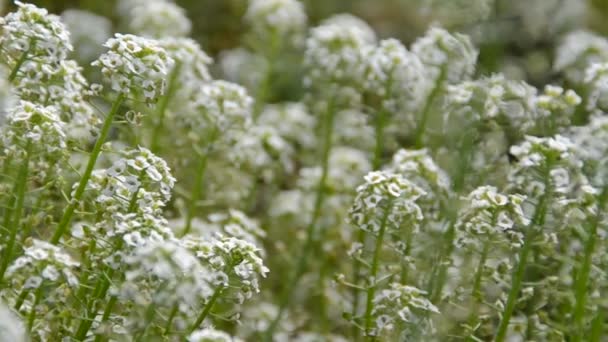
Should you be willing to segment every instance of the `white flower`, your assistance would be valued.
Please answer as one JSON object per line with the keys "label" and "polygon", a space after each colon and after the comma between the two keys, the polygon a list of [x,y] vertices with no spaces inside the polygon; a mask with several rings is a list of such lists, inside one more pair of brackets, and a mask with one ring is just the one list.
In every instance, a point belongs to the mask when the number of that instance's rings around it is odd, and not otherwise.
{"label": "white flower", "polygon": [[163,48],[156,41],[129,34],[116,34],[114,38],[109,39],[104,45],[110,50],[98,58],[92,65],[100,67],[103,74],[111,85],[113,90],[127,96],[141,94],[142,83],[146,82],[144,98],[148,102],[154,102],[164,93],[167,75],[174,62]]}

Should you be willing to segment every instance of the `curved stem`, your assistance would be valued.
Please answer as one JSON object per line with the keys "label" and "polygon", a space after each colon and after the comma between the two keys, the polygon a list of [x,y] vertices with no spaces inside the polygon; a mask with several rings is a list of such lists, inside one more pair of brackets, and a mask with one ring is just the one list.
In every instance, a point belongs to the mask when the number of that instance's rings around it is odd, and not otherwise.
{"label": "curved stem", "polygon": [[272,79],[274,72],[274,68],[276,61],[276,57],[278,52],[280,48],[280,44],[279,37],[275,30],[271,36],[270,47],[269,52],[267,56],[267,67],[265,71],[262,79],[258,88],[256,95],[253,111],[253,118],[255,122],[261,113],[268,98],[270,87],[272,83]]}
{"label": "curved stem", "polygon": [[369,277],[369,282],[367,290],[367,297],[365,315],[365,334],[372,340],[376,339],[371,333],[372,322],[373,302],[377,285],[376,281],[381,251],[389,215],[392,209],[392,202],[389,202],[387,209],[383,216],[376,241]]}
{"label": "curved stem", "polygon": [[519,260],[513,278],[511,286],[501,320],[494,341],[497,342],[503,342],[505,338],[511,316],[514,310],[517,298],[523,281],[528,257],[532,246],[532,238],[531,234],[526,234],[523,247],[522,248],[519,255]]}
{"label": "curved stem", "polygon": [[597,229],[600,221],[603,208],[608,196],[608,187],[604,187],[599,197],[597,213],[590,224],[589,231],[589,235],[584,250],[584,256],[581,268],[575,282],[575,296],[576,302],[573,314],[573,320],[576,331],[571,341],[576,342],[582,341],[584,336],[584,324],[585,308],[587,297],[587,289],[592,263],[592,258],[597,240]]}
{"label": "curved stem", "polygon": [[414,140],[416,148],[423,148],[423,139],[432,106],[436,98],[439,94],[442,89],[447,76],[447,65],[441,65],[440,72],[435,84],[431,92],[427,98],[417,125]]}
{"label": "curved stem", "polygon": [[520,252],[518,263],[513,275],[511,287],[499,326],[495,338],[494,342],[503,342],[506,336],[509,323],[514,310],[524,277],[529,254],[532,248],[534,238],[536,237],[537,230],[544,225],[548,202],[551,196],[550,172],[551,168],[552,160],[546,162],[543,172],[545,190],[538,202],[532,219],[530,223],[526,228],[524,239],[524,243]]}
{"label": "curved stem", "polygon": [[214,292],[212,296],[206,304],[203,310],[189,330],[190,333],[194,332],[199,327],[210,312],[214,305],[217,300],[223,291],[225,287],[219,286]]}
{"label": "curved stem", "polygon": [[[25,198],[25,193],[27,182],[32,141],[28,140],[25,150],[25,157],[20,167],[18,177],[13,192],[15,195],[15,205],[14,210],[4,215],[8,216],[13,216],[9,229],[10,233],[8,241],[3,251],[3,259],[0,268],[0,284],[2,283],[6,270],[12,259],[13,250],[15,245],[17,234],[20,224]],[[5,223],[7,221],[5,217]]]}
{"label": "curved stem", "polygon": [[29,53],[34,47],[37,41],[33,40],[31,41],[30,42],[30,47],[26,50],[25,50],[17,61],[10,74],[9,75],[8,79],[11,83],[15,79],[21,67],[26,60]]}
{"label": "curved stem", "polygon": [[600,342],[601,339],[603,334],[603,329],[604,313],[602,309],[600,309],[593,320],[591,326],[591,332],[589,340],[591,342]]}
{"label": "curved stem", "polygon": [[151,140],[150,145],[151,143],[150,150],[156,155],[158,155],[160,150],[160,138],[162,131],[168,105],[177,87],[177,82],[178,76],[180,72],[181,67],[181,63],[177,62],[174,67],[170,75],[168,80],[167,89],[165,93],[159,100],[157,110],[157,121],[153,129]]}
{"label": "curved stem", "polygon": [[163,336],[169,336],[170,334],[173,322],[178,310],[178,304],[175,304],[172,309],[167,320],[167,322],[165,326],[165,330],[164,331]]}
{"label": "curved stem", "polygon": [[[104,310],[100,323],[104,322],[108,320],[113,309],[113,308],[117,301],[117,297],[112,295]],[[102,335],[96,335],[95,340],[93,341],[98,342],[102,340]]]}
{"label": "curved stem", "polygon": [[53,244],[57,244],[67,229],[67,228],[70,223],[76,207],[82,198],[88,182],[90,178],[98,158],[101,152],[101,149],[108,135],[115,116],[116,115],[121,104],[125,98],[125,95],[121,93],[114,102],[109,113],[105,119],[99,136],[90,155],[85,171],[80,180],[80,182],[69,204],[66,208],[50,242]]}
{"label": "curved stem", "polygon": [[208,151],[199,157],[198,164],[196,170],[195,179],[190,198],[188,203],[186,215],[184,228],[181,234],[183,236],[187,235],[191,230],[192,226],[192,222],[195,216],[196,206],[197,208],[197,202],[201,199],[203,187],[203,181],[207,165]]}
{"label": "curved stem", "polygon": [[277,314],[264,335],[264,340],[268,341],[272,341],[272,336],[284,312],[287,308],[292,294],[307,265],[309,254],[313,250],[317,223],[320,216],[323,203],[326,195],[325,190],[329,169],[329,158],[331,150],[335,113],[333,99],[329,99],[327,111],[324,116],[324,133],[322,157],[322,172],[317,189],[312,218],[306,230],[306,240],[302,251],[290,276],[286,286],[283,291],[279,304],[279,309]]}
{"label": "curved stem", "polygon": [[28,332],[32,332],[33,325],[36,315],[36,307],[39,303],[41,299],[42,295],[42,287],[38,287],[38,288],[35,293],[34,303],[32,305],[28,318],[27,326],[28,328]]}
{"label": "curved stem", "polygon": [[[485,267],[487,256],[489,251],[490,243],[486,242],[484,245],[475,274],[473,288],[471,294],[471,298],[473,302],[471,311],[469,317],[469,326],[473,329],[477,321],[478,314],[477,309],[481,301],[481,287],[483,276],[483,271]],[[472,336],[474,335],[474,331],[472,331],[470,336],[467,337],[467,341],[477,341]]]}

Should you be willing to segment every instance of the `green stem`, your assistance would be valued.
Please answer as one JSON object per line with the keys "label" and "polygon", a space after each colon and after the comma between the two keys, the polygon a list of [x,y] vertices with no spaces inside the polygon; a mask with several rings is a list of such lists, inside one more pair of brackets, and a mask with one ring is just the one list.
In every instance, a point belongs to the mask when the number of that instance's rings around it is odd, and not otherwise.
{"label": "green stem", "polygon": [[195,176],[194,185],[192,189],[191,196],[188,203],[186,216],[185,221],[185,225],[181,235],[184,236],[190,233],[192,226],[192,222],[194,218],[197,205],[197,203],[200,199],[202,195],[203,185],[204,176],[206,171],[208,156],[208,151],[199,157],[199,158]]}
{"label": "green stem", "polygon": [[603,325],[604,315],[603,310],[604,309],[600,308],[592,322],[591,327],[591,334],[589,340],[591,342],[600,342],[603,334]]}
{"label": "green stem", "polygon": [[203,310],[189,330],[190,333],[194,332],[195,330],[199,328],[199,327],[210,312],[214,305],[217,300],[223,291],[224,287],[220,286],[218,287],[217,287],[212,296],[206,304]]}
{"label": "green stem", "polygon": [[604,187],[599,197],[597,213],[594,217],[590,225],[589,234],[584,250],[584,255],[583,262],[575,283],[575,294],[576,302],[573,314],[573,320],[576,331],[572,340],[574,342],[579,342],[583,340],[584,334],[584,325],[585,307],[587,299],[587,289],[592,263],[592,258],[597,241],[597,229],[602,215],[601,215],[603,208],[608,196],[608,187]]}
{"label": "green stem", "polygon": [[317,189],[312,218],[306,230],[306,240],[302,251],[291,274],[280,299],[278,312],[276,316],[265,333],[264,340],[271,341],[274,332],[284,312],[287,308],[293,293],[296,289],[296,286],[306,267],[310,253],[313,249],[314,245],[317,221],[320,217],[322,208],[326,194],[325,190],[329,169],[329,158],[331,151],[335,114],[333,99],[329,99],[327,111],[324,116],[324,124],[322,160],[322,172]]}
{"label": "green stem", "polygon": [[36,315],[36,307],[39,303],[41,299],[42,295],[42,287],[38,287],[38,288],[35,293],[35,298],[33,303],[28,317],[28,321],[27,325],[28,329],[28,333],[32,331],[33,325]]}
{"label": "green stem", "polygon": [[15,195],[15,210],[6,215],[8,216],[12,213],[13,219],[9,226],[10,233],[8,241],[4,250],[2,264],[0,267],[0,283],[1,285],[5,273],[11,261],[14,247],[16,240],[17,233],[19,229],[24,204],[28,173],[32,142],[28,140],[25,150],[25,157],[20,167],[18,177],[13,192]]}
{"label": "green stem", "polygon": [[[352,287],[353,304],[352,313],[351,315],[353,319],[357,316],[359,304],[359,289]],[[353,284],[358,284],[360,279],[360,262],[354,258],[353,269],[353,275],[354,277]],[[357,242],[362,245],[364,244],[365,240],[365,231],[360,229],[357,234]],[[359,340],[359,330],[357,326],[353,324],[352,331],[352,336],[355,341]]]}
{"label": "green stem", "polygon": [[415,146],[417,148],[423,148],[423,139],[432,106],[436,98],[439,94],[442,89],[447,76],[447,66],[443,64],[440,69],[440,73],[434,86],[426,100],[422,113],[417,126],[414,138]]}
{"label": "green stem", "polygon": [[[455,211],[450,214],[450,223],[445,233],[445,248],[442,248],[438,264],[438,268],[433,274],[431,281],[431,301],[436,302],[440,300],[447,278],[448,265],[447,261],[452,255],[454,249],[455,227],[458,214]],[[469,161],[473,145],[473,133],[463,135],[460,145],[459,154],[459,165],[454,176],[453,191],[455,195],[454,202],[457,203],[458,197],[464,186],[465,177],[469,166]]]}
{"label": "green stem", "polygon": [[[483,271],[485,267],[487,256],[489,251],[490,243],[486,242],[484,245],[482,253],[481,253],[474,279],[473,289],[471,293],[471,298],[473,303],[471,311],[469,317],[469,326],[473,329],[476,324],[478,314],[477,309],[482,301],[481,288],[482,281],[483,277]],[[471,336],[475,335],[473,330],[470,337],[469,335],[466,340],[470,342],[477,341]]]}
{"label": "green stem", "polygon": [[[102,323],[108,320],[113,309],[117,301],[117,297],[112,295],[104,310],[100,323]],[[102,335],[97,334],[95,338],[94,342],[98,342],[102,340]]]}
{"label": "green stem", "polygon": [[156,315],[156,303],[152,302],[148,307],[146,310],[145,317],[145,321],[144,326],[142,330],[138,335],[135,341],[139,342],[140,341],[146,336],[148,328],[151,323]]}
{"label": "green stem", "polygon": [[371,341],[376,339],[371,333],[372,323],[373,301],[375,294],[377,283],[377,274],[384,237],[389,216],[392,209],[392,203],[390,201],[382,219],[376,242],[371,266],[367,291],[367,297],[365,315],[365,333]]}
{"label": "green stem", "polygon": [[104,122],[99,136],[90,155],[85,171],[81,178],[80,182],[74,194],[65,210],[57,228],[50,242],[53,244],[57,244],[67,229],[76,208],[83,196],[88,182],[90,178],[98,158],[101,152],[102,147],[108,135],[115,116],[116,115],[121,104],[125,98],[125,95],[121,93],[114,102],[111,109]]}
{"label": "green stem", "polygon": [[278,52],[280,43],[278,35],[275,30],[272,35],[269,53],[267,57],[267,67],[257,91],[253,111],[253,118],[255,122],[261,113],[268,98],[268,94],[272,83],[272,79],[274,72],[274,68],[276,61],[276,56]]}
{"label": "green stem", "polygon": [[408,284],[409,268],[407,259],[410,255],[412,243],[414,233],[411,231],[407,231],[405,255],[401,256],[406,262],[403,263],[402,266],[400,278],[400,283],[403,284]]}
{"label": "green stem", "polygon": [[31,41],[30,42],[30,46],[27,51],[26,49],[17,61],[14,67],[9,75],[8,80],[11,82],[13,82],[17,75],[21,67],[26,60],[29,53],[34,47],[37,41],[33,40]]}
{"label": "green stem", "polygon": [[29,290],[23,288],[14,306],[15,311],[19,311],[25,299],[29,293]]}
{"label": "green stem", "polygon": [[545,191],[539,200],[530,224],[526,228],[524,239],[524,243],[520,252],[517,266],[514,272],[511,287],[498,329],[495,338],[494,342],[503,342],[507,333],[509,322],[512,316],[523,280],[529,255],[532,248],[534,238],[536,237],[536,230],[543,226],[546,217],[547,203],[551,196],[550,179],[550,166],[553,161],[547,161],[543,172],[545,187]]}
{"label": "green stem", "polygon": [[167,109],[170,101],[177,88],[177,83],[178,76],[180,72],[181,67],[181,63],[177,62],[175,65],[170,75],[168,80],[167,89],[165,93],[159,100],[157,110],[157,121],[154,126],[151,138],[151,145],[150,150],[156,155],[158,155],[160,151],[160,139],[166,114]]}
{"label": "green stem", "polygon": [[519,260],[513,278],[511,286],[500,324],[496,333],[495,342],[500,342],[504,341],[508,327],[510,319],[514,310],[516,301],[522,284],[525,272],[527,260],[533,243],[531,234],[526,234],[523,247],[522,248],[519,255]]}
{"label": "green stem", "polygon": [[378,111],[376,121],[375,129],[376,137],[376,141],[374,153],[373,165],[373,169],[377,170],[381,167],[382,163],[382,157],[384,150],[384,132],[386,124],[386,120],[387,114],[383,108],[382,110]]}
{"label": "green stem", "polygon": [[172,309],[167,320],[167,322],[165,326],[165,330],[163,334],[163,336],[169,336],[171,331],[173,321],[177,313],[178,309],[178,304],[175,304]]}

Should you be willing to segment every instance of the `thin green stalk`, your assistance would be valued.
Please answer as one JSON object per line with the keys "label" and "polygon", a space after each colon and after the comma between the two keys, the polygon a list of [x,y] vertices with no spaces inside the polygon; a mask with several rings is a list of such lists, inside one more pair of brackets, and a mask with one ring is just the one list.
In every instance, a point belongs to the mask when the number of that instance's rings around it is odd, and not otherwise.
{"label": "thin green stalk", "polygon": [[172,309],[167,320],[167,322],[165,326],[165,330],[164,331],[163,336],[169,336],[170,334],[173,322],[178,310],[178,304],[175,304]]}
{"label": "thin green stalk", "polygon": [[[487,241],[484,245],[475,274],[473,288],[471,294],[471,298],[473,303],[472,306],[468,321],[469,321],[469,325],[472,329],[476,325],[478,313],[477,310],[481,301],[481,287],[483,275],[483,270],[484,270],[490,245]],[[471,336],[475,334],[473,331],[470,336],[467,337],[466,341],[472,342],[477,341]]]}
{"label": "thin green stalk", "polygon": [[[353,303],[352,311],[351,315],[353,318],[357,317],[357,313],[359,305],[359,291],[356,287],[352,289]],[[359,261],[355,259],[353,265],[353,275],[354,277],[353,284],[358,284],[360,277],[360,265]],[[365,241],[365,231],[359,230],[357,234],[357,242],[363,245]],[[352,336],[356,342],[359,338],[359,330],[357,326],[353,324],[352,329]]]}
{"label": "thin green stalk", "polygon": [[[101,323],[107,321],[117,301],[117,296],[111,296],[111,297],[105,308],[102,316]],[[98,342],[102,340],[102,335],[97,334],[95,338],[94,342]]]}
{"label": "thin green stalk", "polygon": [[506,336],[510,319],[511,319],[523,280],[529,255],[532,248],[534,238],[536,237],[536,230],[543,225],[546,217],[547,204],[551,195],[550,174],[549,176],[551,161],[547,161],[543,173],[546,192],[540,198],[530,224],[526,228],[524,239],[524,243],[520,252],[517,266],[514,272],[511,286],[498,329],[495,338],[494,342],[503,342]]}
{"label": "thin green stalk", "polygon": [[515,271],[505,307],[500,324],[497,331],[494,341],[496,342],[500,342],[504,341],[508,327],[510,319],[514,310],[517,297],[519,293],[525,272],[528,257],[532,247],[532,238],[531,234],[526,234],[523,246],[520,252],[517,267]]}
{"label": "thin green stalk", "polygon": [[390,201],[382,219],[376,242],[369,276],[370,284],[368,284],[367,293],[367,297],[365,315],[364,322],[365,320],[365,333],[372,342],[376,338],[370,334],[373,320],[372,314],[373,310],[373,301],[377,285],[376,281],[382,247],[389,215],[392,209],[392,203]]}
{"label": "thin green stalk", "polygon": [[18,73],[18,72],[23,64],[27,59],[29,52],[35,47],[36,41],[31,39],[30,43],[30,47],[26,50],[25,50],[17,61],[14,67],[9,75],[8,80],[12,83],[16,77]]}
{"label": "thin green stalk", "polygon": [[329,158],[331,150],[335,113],[333,99],[329,101],[327,111],[324,116],[324,132],[322,158],[322,172],[315,197],[315,203],[311,220],[306,230],[306,240],[302,251],[290,276],[279,302],[279,309],[276,316],[265,333],[264,339],[267,341],[272,341],[272,336],[284,312],[287,308],[293,293],[296,289],[296,286],[306,267],[309,257],[310,252],[313,250],[317,223],[320,216],[326,193],[325,190],[329,169]]}
{"label": "thin green stalk", "polygon": [[208,315],[213,307],[215,303],[223,291],[225,287],[220,286],[215,289],[215,290],[212,296],[206,304],[201,313],[197,318],[195,322],[188,331],[191,333],[197,329],[198,329],[204,320]]}
{"label": "thin green stalk", "polygon": [[136,338],[135,341],[139,342],[140,341],[146,336],[148,328],[150,324],[154,319],[156,315],[156,303],[152,302],[148,307],[146,310],[145,317],[145,323],[143,328]]}
{"label": "thin green stalk", "polygon": [[407,284],[408,282],[409,271],[409,267],[407,259],[410,255],[411,248],[412,244],[413,236],[414,235],[412,231],[408,231],[407,233],[406,242],[405,255],[401,257],[406,261],[402,263],[400,278],[400,283],[403,284]]}
{"label": "thin green stalk", "polygon": [[602,309],[599,309],[595,317],[592,322],[591,327],[591,332],[589,340],[591,342],[600,342],[603,334],[603,328],[604,314]]}
{"label": "thin green stalk", "polygon": [[199,158],[195,176],[194,184],[188,204],[187,209],[184,228],[181,234],[183,236],[187,235],[191,230],[192,226],[192,222],[195,216],[196,206],[197,208],[197,203],[200,199],[202,195],[203,182],[205,173],[207,168],[208,152],[207,152],[202,155]]}
{"label": "thin green stalk", "polygon": [[[447,278],[448,265],[447,261],[451,256],[454,249],[455,227],[457,216],[457,212],[452,212],[450,215],[449,225],[446,231],[444,240],[445,246],[441,251],[436,271],[434,272],[430,282],[430,297],[432,302],[437,302],[441,297]],[[464,186],[465,176],[469,166],[469,161],[473,145],[473,134],[466,134],[461,138],[463,139],[460,145],[459,156],[459,164],[454,178],[453,189],[456,196],[453,200],[456,204],[457,199]]]}
{"label": "thin green stalk", "polygon": [[597,241],[597,230],[602,214],[603,208],[608,196],[608,187],[604,187],[599,197],[597,213],[594,217],[590,225],[588,238],[584,250],[584,256],[581,268],[575,282],[575,294],[576,302],[573,314],[573,318],[574,326],[576,330],[572,340],[574,342],[579,342],[583,340],[585,327],[584,325],[585,309],[587,298],[587,289],[592,263],[592,258]]}
{"label": "thin green stalk", "polygon": [[436,98],[439,94],[442,89],[447,76],[447,66],[443,64],[440,69],[440,73],[434,86],[426,100],[425,104],[423,108],[422,113],[417,126],[414,138],[415,146],[417,148],[423,148],[423,139],[432,106]]}
{"label": "thin green stalk", "polygon": [[67,229],[76,208],[83,196],[88,182],[90,178],[98,158],[101,152],[101,149],[108,135],[115,116],[116,115],[121,104],[125,98],[125,94],[119,94],[117,98],[114,102],[111,109],[104,122],[99,136],[90,155],[85,171],[81,178],[80,182],[69,204],[66,208],[55,232],[50,242],[53,244],[57,244]]}
{"label": "thin green stalk", "polygon": [[29,290],[27,289],[22,289],[22,290],[14,306],[15,311],[19,311],[25,299],[29,293]]}
{"label": "thin green stalk", "polygon": [[267,100],[270,87],[272,83],[272,79],[274,72],[274,68],[276,61],[276,57],[280,47],[280,40],[275,30],[272,35],[270,45],[269,53],[267,57],[267,67],[265,71],[262,79],[258,88],[256,95],[253,111],[253,119],[257,120],[262,111]]}
{"label": "thin green stalk", "polygon": [[377,170],[381,167],[382,163],[382,157],[384,150],[384,138],[385,140],[384,134],[388,113],[383,109],[379,111],[378,110],[375,126],[376,141],[374,153],[373,165],[373,169]]}
{"label": "thin green stalk", "polygon": [[165,93],[159,100],[157,108],[157,113],[156,117],[158,121],[155,124],[152,134],[151,138],[150,149],[154,154],[158,155],[160,150],[160,138],[162,133],[164,121],[166,114],[167,109],[170,101],[177,88],[177,82],[178,76],[180,72],[181,67],[181,63],[177,62],[175,65],[169,77],[167,85],[167,89]]}
{"label": "thin green stalk", "polygon": [[2,264],[0,267],[0,284],[2,283],[5,272],[12,260],[12,256],[18,230],[19,230],[22,213],[24,205],[26,185],[27,185],[27,179],[29,171],[29,165],[32,141],[28,140],[25,150],[25,157],[20,167],[18,176],[13,192],[15,195],[15,206],[13,211],[6,214],[7,216],[11,215],[14,217],[8,226],[10,226],[9,231],[10,233],[8,241],[4,250]]}
{"label": "thin green stalk", "polygon": [[28,332],[32,332],[33,325],[36,315],[36,307],[39,303],[41,299],[42,295],[42,288],[43,287],[39,286],[35,293],[35,297],[34,302],[32,305],[28,318],[27,326],[28,328]]}

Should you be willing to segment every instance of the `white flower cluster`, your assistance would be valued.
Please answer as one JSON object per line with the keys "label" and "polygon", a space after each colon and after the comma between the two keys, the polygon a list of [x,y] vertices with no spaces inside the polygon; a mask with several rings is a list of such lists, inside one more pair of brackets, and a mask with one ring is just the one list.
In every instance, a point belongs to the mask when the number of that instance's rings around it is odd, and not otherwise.
{"label": "white flower cluster", "polygon": [[426,219],[438,219],[441,207],[441,203],[447,199],[451,191],[450,179],[446,172],[439,167],[435,162],[427,149],[415,150],[399,149],[393,156],[391,163],[387,167],[388,171],[401,175],[417,186],[424,190],[426,194],[418,200],[418,204],[424,210]]}
{"label": "white flower cluster", "polygon": [[378,233],[382,228],[383,224],[391,230],[399,230],[405,221],[414,228],[423,218],[422,210],[416,203],[419,198],[426,194],[423,190],[400,175],[385,171],[373,171],[364,176],[365,182],[357,188],[357,195],[349,212],[350,221],[359,228],[374,234]]}
{"label": "white flower cluster", "polygon": [[74,60],[61,61],[53,68],[49,68],[49,65],[33,62],[25,62],[20,70],[24,77],[17,79],[15,85],[18,95],[22,99],[42,104],[47,103],[53,104],[58,110],[62,119],[67,125],[66,133],[71,138],[77,139],[83,137],[88,138],[97,128],[99,120],[88,100],[88,96],[94,93],[82,74],[82,69]]}
{"label": "white flower cluster", "polygon": [[42,240],[32,239],[31,244],[24,249],[23,255],[19,257],[8,267],[6,275],[11,279],[12,285],[16,291],[25,290],[34,290],[44,285],[53,284],[66,284],[72,287],[77,287],[79,283],[78,279],[75,274],[75,270],[79,266],[78,262],[74,261],[70,255],[60,248]]}
{"label": "white flower cluster", "polygon": [[252,125],[244,134],[240,133],[232,138],[234,142],[231,146],[230,150],[227,155],[230,161],[240,168],[243,168],[257,171],[266,182],[271,182],[280,172],[287,173],[291,173],[294,168],[292,161],[294,152],[290,144],[284,140],[277,130],[273,126],[263,125]]}
{"label": "white flower cluster", "polygon": [[[379,336],[385,331],[389,331],[395,329],[397,325],[404,324],[415,326],[425,324],[429,313],[440,314],[439,309],[426,298],[427,293],[415,287],[396,283],[391,283],[389,289],[382,290],[374,299],[374,309],[373,314],[375,318],[375,329],[369,333],[373,336]],[[402,330],[408,330],[407,328]]]}
{"label": "white flower cluster", "polygon": [[156,41],[128,34],[116,34],[114,38],[109,39],[104,46],[110,49],[91,64],[100,67],[105,78],[111,85],[111,89],[127,97],[141,95],[148,103],[154,102],[164,93],[166,84],[166,77],[174,62],[163,48]]}
{"label": "white flower cluster", "polygon": [[277,35],[275,39],[279,38],[286,39],[294,39],[298,40],[305,30],[307,23],[307,17],[302,3],[297,0],[249,0],[249,4],[245,14],[245,19],[258,38],[265,39],[271,39]]}
{"label": "white flower cluster", "polygon": [[232,237],[224,237],[220,235],[210,241],[205,241],[189,236],[184,239],[184,246],[190,250],[212,271],[211,282],[216,289],[225,289],[230,292],[233,292],[237,302],[241,303],[251,298],[253,294],[259,292],[259,277],[265,277],[269,271],[258,254],[260,253],[260,249],[253,244],[244,240]]}
{"label": "white flower cluster", "polygon": [[[218,234],[225,236],[241,239],[261,247],[262,245],[261,240],[266,237],[266,232],[260,226],[258,221],[248,216],[241,211],[234,209],[230,209],[225,212],[218,212],[209,214],[206,221],[200,220],[193,220],[193,235],[199,236],[205,239],[211,240]],[[179,229],[183,228],[183,223],[181,220],[175,223],[175,227]]]}
{"label": "white flower cluster", "polygon": [[[95,193],[95,201],[100,207],[101,211],[110,213],[139,211],[157,214],[161,211],[163,206],[170,200],[171,194],[175,181],[166,162],[146,149],[141,147],[125,153],[125,157],[118,160],[109,168],[95,170],[87,187]],[[138,205],[133,208],[134,204]]]}
{"label": "white flower cluster", "polygon": [[506,128],[512,135],[516,132],[520,134],[531,131],[535,128],[542,125],[542,121],[549,121],[554,125],[561,127],[569,124],[575,108],[581,101],[580,97],[572,90],[565,90],[558,86],[547,85],[542,95],[537,94],[537,89],[522,81],[516,81],[505,79],[503,75],[495,75],[490,77],[472,81],[467,81],[457,84],[448,86],[448,93],[446,97],[446,115],[450,116],[454,115],[456,120],[465,120],[469,122],[494,122]]}
{"label": "white flower cluster", "polygon": [[209,328],[206,329],[198,330],[190,334],[187,338],[188,342],[241,342],[241,340],[237,338],[234,338],[222,331],[217,330]]}
{"label": "white flower cluster", "polygon": [[564,36],[556,51],[553,69],[563,73],[567,80],[575,84],[579,84],[584,81],[586,69],[591,65],[595,63],[604,63],[608,58],[608,41],[606,38],[587,31],[580,30],[571,32]]}
{"label": "white flower cluster", "polygon": [[251,124],[251,115],[253,100],[248,94],[246,89],[236,84],[220,80],[216,80],[203,84],[199,90],[193,94],[194,98],[192,100],[197,111],[180,116],[176,119],[180,121],[179,124],[191,132],[190,139],[196,142],[207,139],[207,141],[213,140],[209,137],[216,137],[230,130],[239,131]]}
{"label": "white flower cluster", "polygon": [[583,177],[580,173],[581,161],[576,157],[573,143],[567,138],[559,134],[554,137],[540,137],[526,136],[523,143],[511,147],[510,152],[517,160],[517,164],[513,168],[509,176],[509,184],[531,198],[538,198],[549,191],[554,195],[566,195],[570,193],[575,185],[581,181],[578,177]]}
{"label": "white flower cluster", "polygon": [[[28,337],[27,337],[25,325],[23,323],[10,309],[3,304],[0,304],[0,336],[8,340],[15,342],[25,342],[29,341]],[[0,11],[2,11],[2,3],[0,0]]]}
{"label": "white flower cluster", "polygon": [[[125,275],[126,281],[121,285],[120,293],[122,297],[130,299],[145,307],[152,302],[158,305],[170,308],[177,304],[183,312],[191,313],[212,296],[213,290],[209,284],[210,273],[188,249],[173,241],[156,241],[135,249],[133,253],[125,258],[127,269]],[[157,289],[151,293],[149,289]]]}
{"label": "white flower cluster", "polygon": [[522,230],[529,224],[529,220],[524,214],[522,207],[525,197],[518,195],[507,195],[500,193],[494,186],[482,186],[475,189],[467,196],[465,209],[460,212],[456,226],[457,232],[456,245],[461,246],[473,246],[479,249],[486,245],[506,242],[511,243],[513,247],[521,247],[523,240]]}
{"label": "white flower cluster", "polygon": [[[324,187],[333,194],[327,198],[323,207],[323,225],[339,228],[344,225],[344,213],[352,203],[353,191],[360,183],[362,177],[372,169],[367,154],[360,150],[346,146],[334,146],[329,157],[328,175]],[[274,217],[288,216],[292,222],[296,222],[301,225],[305,225],[313,213],[316,194],[322,174],[322,168],[319,166],[301,167],[296,182],[296,189],[281,191],[271,203],[270,215]]]}
{"label": "white flower cluster", "polygon": [[[375,43],[375,34],[369,26],[358,18],[347,15],[337,15],[322,22],[320,26],[311,29],[310,35],[306,42],[305,63],[309,71],[304,83],[309,86],[319,87],[336,85],[348,89],[353,87],[360,88],[362,84],[360,68],[364,61],[364,48]],[[347,91],[348,95],[358,97],[351,91]]]}
{"label": "white flower cluster", "polygon": [[380,41],[378,47],[368,47],[364,59],[365,64],[364,79],[364,87],[366,91],[376,95],[383,100],[382,106],[393,114],[401,110],[406,111],[418,110],[428,90],[429,84],[425,74],[426,70],[417,55],[408,51],[406,47],[399,41],[391,38]]}
{"label": "white flower cluster", "polygon": [[154,38],[158,39],[168,37],[186,37],[190,33],[192,24],[186,15],[185,11],[175,3],[170,1],[155,0],[153,1],[135,1],[135,3],[126,14],[128,14],[128,29],[135,34],[141,35],[145,37]]}
{"label": "white flower cluster", "polygon": [[[588,87],[586,99],[586,109],[590,112],[596,111],[607,112],[608,110],[608,63],[594,63],[587,68],[585,72],[584,82],[586,87]],[[606,60],[608,60],[607,56]]]}
{"label": "white flower cluster", "polygon": [[188,90],[196,86],[200,86],[200,82],[206,82],[211,80],[211,76],[207,67],[214,61],[201,48],[197,42],[189,38],[177,38],[171,37],[159,40],[160,46],[165,49],[167,53],[179,66],[180,70],[179,79],[180,89],[186,88]]}
{"label": "white flower cluster", "polygon": [[608,183],[608,118],[604,115],[596,115],[591,117],[588,124],[584,126],[572,127],[569,137],[574,144],[576,154],[583,162],[585,167],[585,171],[591,183],[595,186],[601,187]]}
{"label": "white flower cluster", "polygon": [[292,102],[283,104],[271,105],[266,106],[258,118],[257,122],[263,125],[272,125],[276,129],[283,139],[287,140],[297,147],[304,149],[309,149],[315,146],[316,142],[316,138],[313,133],[316,124],[316,120],[314,116],[310,114],[307,108],[303,103]]}
{"label": "white flower cluster", "polygon": [[6,63],[13,72],[23,60],[34,60],[38,63],[43,64],[55,65],[66,58],[73,48],[70,41],[70,35],[58,16],[51,14],[46,10],[30,4],[26,4],[16,1],[18,8],[17,12],[12,12],[0,20],[0,44]]}
{"label": "white flower cluster", "polygon": [[41,149],[50,154],[63,151],[66,147],[66,137],[64,131],[64,124],[60,120],[57,111],[55,107],[45,107],[26,101],[20,101],[17,106],[11,109],[7,115],[5,124],[2,128],[2,142],[5,153],[12,155],[25,152],[28,144],[31,149]]}
{"label": "white flower cluster", "polygon": [[97,15],[91,12],[75,9],[68,9],[61,13],[61,19],[65,24],[69,30],[71,35],[71,41],[74,46],[74,51],[76,56],[79,61],[91,63],[102,51],[102,45],[112,34],[112,23],[105,17]]}
{"label": "white flower cluster", "polygon": [[419,57],[422,62],[428,69],[429,76],[436,81],[441,77],[449,83],[456,83],[468,79],[474,74],[478,53],[477,49],[473,45],[469,37],[458,33],[452,34],[444,29],[437,27],[433,27],[422,37],[416,40],[411,48],[412,52]]}

